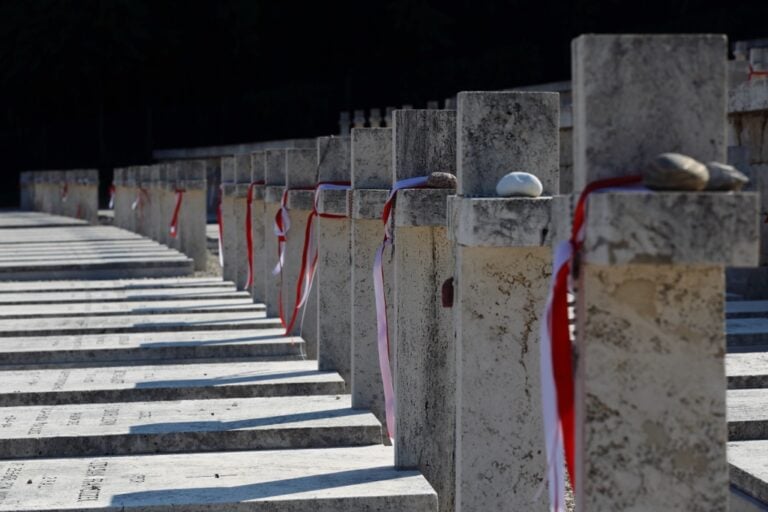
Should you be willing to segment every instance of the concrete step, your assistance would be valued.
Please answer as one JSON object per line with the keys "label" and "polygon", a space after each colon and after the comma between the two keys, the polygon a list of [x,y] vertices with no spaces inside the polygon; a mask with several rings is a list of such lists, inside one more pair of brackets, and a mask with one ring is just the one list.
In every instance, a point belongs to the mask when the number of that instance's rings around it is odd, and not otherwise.
{"label": "concrete step", "polygon": [[282,328],[248,330],[162,332],[86,335],[27,336],[0,338],[0,365],[13,365],[15,369],[30,368],[48,368],[66,365],[72,366],[116,365],[130,362],[134,364],[139,361],[148,363],[201,359],[299,359],[304,352],[304,340],[299,337],[286,337]]}
{"label": "concrete step", "polygon": [[337,373],[318,371],[316,361],[228,361],[230,362],[151,365],[137,365],[52,369],[16,370],[0,371],[0,406],[43,405],[178,400],[196,399],[329,394],[343,394],[345,387],[344,381]]}
{"label": "concrete step", "polygon": [[168,249],[156,248],[136,248],[117,252],[95,251],[69,252],[65,254],[56,254],[54,259],[51,254],[46,255],[42,254],[0,254],[0,265],[7,265],[11,263],[22,265],[49,261],[53,259],[57,262],[88,261],[94,260],[103,261],[143,259],[170,259],[182,257],[180,253]]}
{"label": "concrete step", "polygon": [[39,304],[60,304],[90,302],[106,303],[111,302],[124,302],[136,301],[147,302],[181,300],[190,301],[197,300],[204,301],[222,299],[247,298],[251,296],[245,291],[236,291],[235,286],[223,285],[216,287],[176,288],[136,289],[80,291],[58,291],[15,293],[6,293],[0,292],[0,305]]}
{"label": "concrete step", "polygon": [[206,300],[175,300],[157,301],[89,302],[58,304],[40,304],[6,305],[0,308],[0,319],[34,319],[50,317],[85,317],[124,315],[186,314],[205,312],[264,312],[267,308],[262,304],[255,304],[247,293],[245,297],[212,299]]}
{"label": "concrete step", "polygon": [[95,316],[73,317],[49,317],[32,320],[24,319],[0,319],[0,337],[39,336],[126,333],[130,332],[189,331],[215,330],[220,331],[236,329],[254,329],[277,328],[281,326],[279,319],[267,318],[264,312],[255,312],[201,313],[177,314]]}
{"label": "concrete step", "polygon": [[[751,501],[750,505],[756,510],[765,510],[768,506],[768,467],[768,440],[754,440],[750,441],[734,441],[728,443],[728,456],[731,485],[749,498],[743,498],[739,501]],[[751,510],[745,506],[739,510]],[[736,512],[738,509],[731,509]]]}
{"label": "concrete step", "polygon": [[726,319],[726,328],[728,348],[744,348],[752,346],[761,346],[768,345],[768,318],[761,318],[730,318]]}
{"label": "concrete step", "polygon": [[727,414],[729,434],[729,441],[735,441],[768,439],[768,389],[733,389],[727,391]]}
{"label": "concrete step", "polygon": [[353,446],[382,444],[381,425],[371,412],[352,408],[350,395],[315,396],[271,397],[69,405],[8,407],[0,409],[0,453],[6,458],[89,456],[222,451]]}
{"label": "concrete step", "polygon": [[127,240],[142,240],[141,236],[124,230],[109,226],[76,226],[71,228],[63,227],[44,227],[25,230],[5,230],[0,238],[0,245],[7,245],[23,243],[54,244],[54,243],[106,241]]}
{"label": "concrete step", "polygon": [[768,353],[755,352],[753,353],[729,353],[726,357],[726,371],[728,387],[730,389],[768,388]]}
{"label": "concrete step", "polygon": [[216,287],[225,286],[235,288],[234,283],[215,277],[172,277],[168,278],[155,278],[88,280],[52,280],[28,282],[0,282],[0,293],[23,293],[60,292],[64,290],[70,292],[85,291],[89,292],[98,291],[121,291],[125,292],[141,290],[153,290],[166,289],[171,290],[191,288]]}
{"label": "concrete step", "polygon": [[235,512],[240,511],[267,512],[437,512],[436,494],[426,480],[415,471],[397,471],[392,468],[393,449],[382,446],[357,447],[241,452],[43,459],[0,461],[0,481],[2,485],[0,511],[53,511],[91,510],[120,512],[133,511]]}

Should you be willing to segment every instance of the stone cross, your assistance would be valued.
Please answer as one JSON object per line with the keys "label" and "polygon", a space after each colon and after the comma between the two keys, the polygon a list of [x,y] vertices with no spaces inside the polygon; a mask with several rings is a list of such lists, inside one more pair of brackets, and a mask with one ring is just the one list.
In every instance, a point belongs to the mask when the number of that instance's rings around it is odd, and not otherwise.
{"label": "stone cross", "polygon": [[[351,294],[351,391],[353,408],[371,410],[382,423],[386,421],[378,352],[376,307],[373,293],[372,268],[375,253],[382,240],[382,209],[388,195],[392,177],[392,128],[355,128],[351,135],[351,171],[352,189],[350,197],[351,205],[351,267],[352,271]],[[392,276],[393,272],[391,251],[385,251],[383,265],[386,297],[393,298]],[[393,300],[388,300],[387,305],[388,317],[393,319]],[[389,338],[394,340],[390,321]],[[394,357],[393,350],[389,357]]]}
{"label": "stone cross", "polygon": [[[272,269],[267,267],[266,236],[274,236],[267,228],[268,219],[265,214],[265,203],[264,199],[265,185],[254,185],[252,192],[251,218],[253,249],[253,283],[251,291],[254,302],[266,302],[266,295],[267,275]],[[257,151],[250,154],[251,164],[251,182],[265,182],[266,155],[265,151]]]}
{"label": "stone cross", "polygon": [[[454,306],[457,371],[456,511],[491,510],[547,510],[545,499],[534,504],[534,498],[544,479],[545,461],[539,366],[539,317],[544,308],[551,274],[550,219],[551,196],[558,193],[558,129],[559,99],[557,93],[499,92],[461,92],[458,96],[457,127],[458,195],[450,198],[450,235],[455,245]],[[496,198],[495,185],[505,174],[515,171],[535,174],[544,185],[544,196],[536,198]]]}
{"label": "stone cross", "polygon": [[[350,225],[347,208],[347,190],[320,190],[318,194],[317,208],[320,215],[315,219],[315,230],[317,239],[318,255],[316,282],[318,301],[316,311],[308,311],[307,315],[316,313],[318,334],[318,366],[320,370],[333,370],[338,372],[346,382],[350,383],[351,361],[351,312]],[[351,181],[350,160],[350,137],[318,137],[317,142],[317,162],[318,182],[347,182]],[[322,214],[341,215],[344,218],[323,218]]]}
{"label": "stone cross", "polygon": [[221,191],[222,193],[221,204],[223,231],[223,238],[221,246],[223,250],[223,262],[222,275],[224,280],[235,282],[237,281],[237,237],[241,235],[242,228],[236,224],[234,213],[235,185],[235,160],[233,156],[221,157]]}
{"label": "stone cross", "polygon": [[[287,322],[289,322],[296,303],[296,288],[299,277],[307,221],[313,207],[316,172],[317,150],[313,149],[287,149],[285,163],[285,180],[287,192],[287,206],[289,211],[291,226],[287,237],[285,253],[285,264],[283,274],[283,305]],[[301,334],[306,343],[307,356],[311,359],[317,358],[317,302],[310,297],[305,307],[306,313],[298,311],[295,323],[289,335]]]}
{"label": "stone cross", "polygon": [[[725,399],[724,266],[754,266],[757,253],[757,196],[750,193],[663,192],[612,191],[591,195],[578,277],[576,311],[576,510],[592,511],[637,510],[727,510],[728,489],[727,436]],[[585,35],[572,42],[574,113],[574,188],[578,192],[594,180],[636,174],[659,152],[680,152],[703,162],[726,160],[726,39],[718,35]]]}
{"label": "stone cross", "polygon": [[[395,465],[399,468],[419,468],[438,493],[441,510],[452,510],[454,501],[455,375],[455,352],[451,309],[442,307],[441,292],[444,282],[452,276],[454,268],[453,254],[446,232],[446,198],[454,190],[412,189],[398,192],[394,216],[394,327],[396,418],[395,437]],[[456,159],[456,112],[443,110],[395,110],[393,124],[393,182],[437,172],[455,173]]]}
{"label": "stone cross", "polygon": [[233,189],[233,209],[235,240],[235,282],[238,290],[244,290],[246,285],[248,273],[246,240],[245,227],[246,227],[245,218],[247,207],[246,203],[248,187],[251,181],[251,161],[250,154],[235,154],[234,161],[234,166],[235,170],[234,177],[235,183]]}
{"label": "stone cross", "polygon": [[[207,217],[206,208],[206,189],[207,185],[205,160],[187,160],[179,163],[175,184],[179,188],[185,190],[181,206],[179,220],[179,230],[178,237],[180,250],[194,261],[195,270],[206,270],[207,247],[206,228]],[[170,215],[164,223],[167,230],[170,222]],[[175,206],[175,192],[172,201]]]}
{"label": "stone cross", "polygon": [[265,210],[264,220],[266,265],[265,276],[266,280],[265,301],[268,317],[277,317],[279,313],[278,301],[279,303],[280,276],[272,272],[278,262],[278,240],[274,232],[274,224],[277,213],[280,209],[280,204],[285,186],[285,149],[267,149],[265,153],[265,190],[264,194]]}

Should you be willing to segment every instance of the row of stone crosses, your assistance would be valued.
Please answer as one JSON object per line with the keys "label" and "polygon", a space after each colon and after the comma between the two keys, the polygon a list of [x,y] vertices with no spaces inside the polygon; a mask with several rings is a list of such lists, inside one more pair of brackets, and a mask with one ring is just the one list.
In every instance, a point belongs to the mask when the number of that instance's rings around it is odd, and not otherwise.
{"label": "row of stone crosses", "polygon": [[320,370],[337,370],[350,385],[353,407],[373,410],[394,444],[396,467],[419,467],[437,491],[443,510],[530,510],[546,508],[546,487],[551,510],[565,510],[566,481],[572,483],[579,510],[725,510],[728,494],[725,405],[724,267],[757,265],[758,195],[740,191],[746,178],[726,164],[726,37],[718,35],[585,35],[572,41],[574,195],[559,195],[559,98],[555,92],[461,92],[454,110],[394,110],[390,128],[352,128],[351,136],[318,137],[314,148],[276,148],[212,160],[190,160],[116,170],[114,188],[115,223],[184,251],[205,267],[205,166],[220,165],[222,179],[219,224],[224,278],[235,281],[282,319],[287,335],[304,337],[307,357],[317,359]]}

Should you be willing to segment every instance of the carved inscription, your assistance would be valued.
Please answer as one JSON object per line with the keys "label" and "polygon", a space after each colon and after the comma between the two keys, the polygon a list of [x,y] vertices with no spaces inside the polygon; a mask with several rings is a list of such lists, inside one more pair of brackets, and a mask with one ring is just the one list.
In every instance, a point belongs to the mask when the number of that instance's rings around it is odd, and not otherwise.
{"label": "carved inscription", "polygon": [[57,476],[52,476],[44,475],[41,480],[37,487],[39,489],[48,489],[52,487],[55,483],[57,479]]}
{"label": "carved inscription", "polygon": [[81,484],[78,496],[78,502],[96,501],[99,497],[103,485],[108,464],[106,461],[92,461],[88,466],[84,480]]}
{"label": "carved inscription", "polygon": [[74,426],[79,425],[82,416],[81,412],[70,413],[68,420],[67,421],[67,426]]}
{"label": "carved inscription", "polygon": [[40,435],[43,428],[47,423],[53,408],[47,407],[42,409],[38,414],[28,432],[28,435]]}
{"label": "carved inscription", "polygon": [[115,425],[117,421],[119,413],[119,408],[109,408],[104,410],[100,423],[103,426],[108,426]]}
{"label": "carved inscription", "polygon": [[62,370],[53,385],[53,390],[61,390],[65,384],[68,379],[70,374],[70,370]]}
{"label": "carved inscription", "polygon": [[17,480],[23,469],[25,463],[11,463],[0,478],[0,503],[4,502],[7,497],[8,492]]}
{"label": "carved inscription", "polygon": [[16,420],[17,418],[16,416],[11,414],[12,415],[5,416],[2,421],[2,424],[0,424],[0,427],[4,428],[8,428],[11,427]]}
{"label": "carved inscription", "polygon": [[111,383],[114,384],[123,384],[125,381],[126,370],[118,370],[114,371],[111,379]]}

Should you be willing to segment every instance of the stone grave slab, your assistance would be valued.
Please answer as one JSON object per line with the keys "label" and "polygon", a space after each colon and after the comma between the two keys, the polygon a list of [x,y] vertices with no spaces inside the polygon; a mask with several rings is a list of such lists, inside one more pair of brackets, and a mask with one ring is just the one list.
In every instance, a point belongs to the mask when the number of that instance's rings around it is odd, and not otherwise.
{"label": "stone grave slab", "polygon": [[381,443],[381,425],[371,413],[360,409],[352,409],[349,395],[297,396],[95,404],[7,407],[0,414],[0,452],[6,458],[19,458],[177,453],[199,451],[220,451],[372,445]]}
{"label": "stone grave slab", "polygon": [[84,220],[35,212],[4,212],[0,217],[0,229],[37,228],[43,227],[80,226],[88,226],[89,224]]}
{"label": "stone grave slab", "polygon": [[756,440],[752,441],[737,441],[728,443],[728,456],[730,479],[731,484],[748,495],[764,503],[768,503],[768,440]]}
{"label": "stone grave slab", "polygon": [[275,358],[299,358],[303,350],[304,340],[299,337],[286,337],[281,327],[255,330],[239,330],[131,333],[88,335],[27,336],[0,338],[0,365],[13,365],[14,369],[54,367],[64,365],[88,366],[141,361],[148,362],[152,361],[196,359]]}
{"label": "stone grave slab", "polygon": [[181,276],[191,274],[193,270],[193,261],[185,256],[180,256],[171,258],[127,258],[106,260],[100,259],[92,259],[61,261],[51,259],[37,260],[29,262],[0,262],[0,279],[9,280],[70,279],[128,278],[139,277],[172,276]]}
{"label": "stone grave slab", "polygon": [[249,297],[249,293],[235,291],[234,287],[222,285],[218,287],[178,288],[139,289],[80,291],[70,291],[63,287],[63,291],[34,292],[22,293],[6,293],[0,292],[0,304],[4,305],[25,304],[55,304],[93,302],[103,303],[129,301],[141,301],[146,302],[183,300],[187,301],[198,300],[232,299]]}
{"label": "stone grave slab", "polygon": [[12,319],[56,317],[69,317],[127,315],[182,314],[187,314],[201,312],[230,312],[234,311],[265,312],[265,307],[260,304],[254,304],[250,297],[241,297],[237,298],[224,298],[204,300],[173,300],[144,302],[143,301],[105,302],[87,302],[60,304],[38,304],[6,305],[0,308],[0,319]]}
{"label": "stone grave slab", "polygon": [[318,372],[315,361],[235,361],[216,363],[114,366],[104,367],[27,370],[8,370],[0,373],[0,406],[127,402],[158,400],[171,400],[326,394],[344,393],[344,382],[336,372]]}
{"label": "stone grave slab", "polygon": [[231,313],[211,313],[141,315],[128,315],[100,317],[51,317],[41,318],[31,322],[27,319],[0,319],[0,338],[12,336],[32,336],[118,333],[133,332],[209,330],[277,328],[281,325],[279,319],[266,318],[264,312],[233,312]]}
{"label": "stone grave slab", "polygon": [[240,511],[263,512],[355,512],[366,511],[389,512],[437,512],[436,494],[426,480],[415,471],[397,471],[392,468],[392,449],[381,446],[345,448],[158,455],[1,461],[0,468],[3,490],[0,494],[0,510],[27,511],[99,510],[116,512],[125,510],[146,511],[183,510],[187,512]]}
{"label": "stone grave slab", "polygon": [[729,353],[726,357],[726,371],[729,389],[759,388],[764,387],[768,388],[768,353]]}
{"label": "stone grave slab", "polygon": [[58,280],[53,280],[30,282],[0,282],[0,293],[28,293],[66,290],[70,292],[79,291],[112,290],[137,290],[190,288],[227,286],[234,287],[233,283],[224,281],[220,278],[206,277],[199,278],[195,277],[168,277],[163,278],[114,279],[104,280],[78,280],[74,281]]}
{"label": "stone grave slab", "polygon": [[768,439],[768,389],[732,389],[727,391],[727,402],[728,436],[729,440],[734,441]]}

